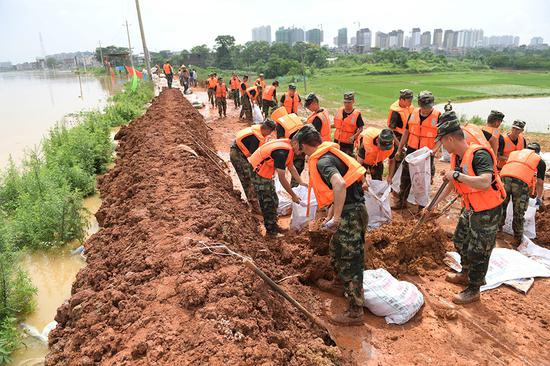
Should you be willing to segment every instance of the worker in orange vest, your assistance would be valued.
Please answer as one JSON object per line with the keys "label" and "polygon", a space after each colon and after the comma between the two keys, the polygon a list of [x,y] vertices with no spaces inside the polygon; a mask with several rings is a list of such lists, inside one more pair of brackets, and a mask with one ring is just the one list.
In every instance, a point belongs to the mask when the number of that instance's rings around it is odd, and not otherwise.
{"label": "worker in orange vest", "polygon": [[[260,95],[262,95],[265,88],[266,87],[264,79],[264,74],[262,73],[260,73],[258,78],[255,80],[254,85],[257,86],[260,93]],[[262,107],[262,98],[258,98],[258,105],[261,109]]]}
{"label": "worker in orange vest", "polygon": [[[295,134],[302,128],[304,124],[302,120],[295,114],[287,114],[275,119],[275,113],[273,113],[272,117],[276,123],[276,137],[279,139],[285,138],[292,139]],[[293,162],[295,168],[299,175],[303,172],[305,165],[305,157],[302,151],[296,151],[294,155]],[[300,184],[293,177],[291,180],[291,187],[296,187]],[[278,107],[283,109],[286,112],[283,107]]]}
{"label": "worker in orange vest", "polygon": [[163,65],[163,71],[165,75],[169,90],[172,86],[173,76],[173,69],[169,61],[166,61]]}
{"label": "worker in orange vest", "polygon": [[334,142],[338,143],[342,151],[351,156],[354,156],[354,148],[355,142],[361,132],[362,132],[364,124],[360,110],[354,108],[355,101],[353,92],[344,93],[343,107],[339,108],[334,118],[334,125],[335,129],[334,136]]}
{"label": "worker in orange vest", "polygon": [[211,73],[208,78],[207,81],[207,92],[208,98],[211,104],[211,108],[215,106],[215,91],[217,83],[217,77],[216,73]]}
{"label": "worker in orange vest", "polygon": [[234,105],[235,109],[239,108],[240,104],[240,95],[239,91],[241,86],[241,81],[235,72],[233,72],[230,81],[231,97],[234,101]]}
{"label": "worker in orange vest", "polygon": [[245,96],[246,94],[246,98],[243,99],[243,106],[245,117],[248,121],[252,122],[253,118],[252,113],[253,115],[252,110],[254,103],[258,104],[258,99],[261,99],[260,94],[258,87],[254,85],[246,89]]}
{"label": "worker in orange vest", "polygon": [[[295,136],[293,140],[297,141],[301,150],[309,157],[308,163],[309,173],[309,193],[313,190],[319,208],[328,208],[328,215],[322,225],[322,229],[333,233],[330,243],[330,254],[332,266],[335,272],[332,281],[321,279],[316,282],[321,290],[340,296],[346,296],[348,303],[348,308],[342,313],[329,315],[329,321],[341,325],[360,325],[363,321],[363,308],[364,304],[363,287],[364,253],[364,241],[368,220],[363,191],[368,188],[365,178],[366,170],[352,157],[342,152],[337,144],[329,141],[323,142],[320,133],[309,123],[303,127]],[[310,194],[308,194],[308,205],[310,200]]]}
{"label": "worker in orange vest", "polygon": [[499,147],[503,142],[503,138],[500,133],[500,126],[502,123],[505,116],[503,113],[492,109],[487,119],[486,125],[482,127],[483,132],[486,138],[489,142],[495,154],[498,156],[499,151]]}
{"label": "worker in orange vest", "polygon": [[[546,172],[546,164],[544,159],[541,160],[537,168],[537,178],[535,187],[535,191],[536,205],[544,209],[543,199],[544,187],[544,180]],[[540,155],[541,149],[540,143],[535,142],[527,144],[527,148],[532,150],[536,152],[536,153]]]}
{"label": "worker in orange vest", "polygon": [[[427,147],[433,151],[437,150],[439,146],[436,142],[438,120],[441,114],[440,112],[434,109],[435,98],[430,91],[423,91],[419,93],[418,104],[419,108],[416,108],[410,116],[403,135],[400,141],[397,154],[395,155],[396,160],[402,162],[402,170],[398,200],[392,209],[402,209],[406,207],[406,200],[409,194],[412,183],[409,170],[409,165],[405,159],[406,155],[411,154],[420,148]],[[432,153],[431,160],[431,172],[432,180],[435,173],[434,157]],[[407,147],[405,155],[403,152],[405,146]]]}
{"label": "worker in orange vest", "polygon": [[267,86],[261,90],[263,90],[262,95],[262,111],[266,119],[269,115],[270,107],[273,111],[277,106],[277,101],[276,90],[279,86],[279,82],[275,79],[270,86]]}
{"label": "worker in orange vest", "polygon": [[412,105],[412,101],[414,96],[412,90],[408,89],[401,89],[399,99],[392,104],[389,111],[387,121],[387,125],[393,132],[396,137],[398,144],[404,132],[410,115],[411,115],[415,108]]}
{"label": "worker in orange vest", "polygon": [[244,117],[249,120],[252,121],[252,107],[246,91],[249,87],[248,79],[248,75],[244,75],[242,81],[240,85],[241,105],[241,109],[239,117],[241,119]]}
{"label": "worker in orange vest", "polygon": [[496,164],[497,158],[491,148],[475,144],[468,145],[455,113],[453,111],[442,114],[437,133],[437,138],[451,155],[450,171],[444,172],[444,179],[451,183],[446,188],[435,203],[432,210],[453,190],[461,196],[463,208],[459,217],[453,238],[456,250],[460,254],[462,270],[460,273],[449,273],[445,279],[449,282],[457,284],[466,285],[465,289],[453,298],[453,303],[464,304],[480,300],[480,287],[485,284],[485,276],[488,268],[490,256],[496,242],[496,237],[502,213],[502,204],[506,196],[504,186],[499,176]]}
{"label": "worker in orange vest", "polygon": [[[512,225],[514,236],[514,241],[513,245],[516,249],[522,242],[524,229],[524,219],[525,213],[528,207],[530,195],[535,195],[538,186],[544,185],[544,180],[546,165],[539,155],[535,150],[537,145],[529,145],[535,149],[528,149],[518,150],[511,152],[507,161],[501,170],[500,175],[504,184],[507,196],[502,205],[503,215],[500,224],[501,228],[504,227],[508,205],[511,199],[513,206],[513,218]],[[538,202],[542,199],[537,194]]]}
{"label": "worker in orange vest", "polygon": [[310,93],[306,98],[304,104],[306,108],[312,112],[308,117],[306,121],[307,124],[312,124],[315,128],[321,135],[323,141],[332,141],[331,132],[331,124],[330,117],[327,110],[320,107],[318,97],[314,93]]}
{"label": "worker in orange vest", "polygon": [[249,204],[258,211],[260,210],[255,208],[258,204],[252,183],[252,178],[254,173],[248,159],[255,151],[267,141],[267,137],[270,136],[275,129],[275,123],[270,120],[266,120],[260,125],[256,124],[238,131],[236,137],[230,148],[230,160],[236,172]]}
{"label": "worker in orange vest", "polygon": [[390,159],[388,182],[390,182],[393,176],[395,164],[393,158],[397,150],[394,133],[391,129],[386,128],[382,129],[374,127],[367,127],[361,134],[359,140],[359,146],[357,159],[359,163],[363,165],[371,175],[371,179],[378,180],[382,180],[384,169],[384,162],[386,159]]}
{"label": "worker in orange vest", "polygon": [[288,114],[294,113],[297,114],[298,112],[298,107],[301,103],[301,99],[299,95],[296,91],[296,85],[292,84],[289,84],[288,91],[283,94],[280,99],[280,105],[285,107]]}
{"label": "worker in orange vest", "polygon": [[222,118],[222,113],[224,118],[225,117],[226,117],[227,102],[227,98],[228,90],[226,85],[222,77],[219,77],[214,91],[216,100],[216,104],[218,108],[219,117]]}
{"label": "worker in orange vest", "polygon": [[277,210],[279,202],[273,179],[276,173],[281,184],[285,190],[291,197],[292,201],[296,203],[300,203],[300,199],[292,189],[286,177],[286,168],[290,171],[292,177],[298,181],[300,185],[305,185],[302,181],[293,164],[294,153],[298,150],[289,139],[274,139],[260,146],[248,159],[254,172],[252,180],[261,209],[267,236],[275,237],[280,235],[281,229],[277,223]]}
{"label": "worker in orange vest", "polygon": [[512,128],[510,131],[503,135],[503,140],[501,145],[499,148],[499,155],[498,168],[502,169],[508,158],[511,152],[524,149],[527,145],[526,140],[523,133],[526,123],[525,121],[519,120],[515,120],[512,124]]}

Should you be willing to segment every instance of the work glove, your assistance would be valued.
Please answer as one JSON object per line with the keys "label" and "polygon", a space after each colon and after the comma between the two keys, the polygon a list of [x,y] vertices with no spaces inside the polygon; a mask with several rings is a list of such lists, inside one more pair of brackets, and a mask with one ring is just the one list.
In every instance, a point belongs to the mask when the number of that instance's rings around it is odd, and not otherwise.
{"label": "work glove", "polygon": [[541,198],[540,197],[536,197],[536,206],[541,207],[543,204],[543,202]]}

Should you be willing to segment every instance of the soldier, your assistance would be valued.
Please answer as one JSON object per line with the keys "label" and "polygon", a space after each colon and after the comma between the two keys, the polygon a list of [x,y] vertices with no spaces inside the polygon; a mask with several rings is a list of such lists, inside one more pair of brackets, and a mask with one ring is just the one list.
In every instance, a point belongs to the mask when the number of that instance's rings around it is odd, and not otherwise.
{"label": "soldier", "polygon": [[258,101],[257,100],[259,95],[259,91],[257,87],[256,86],[252,86],[252,87],[247,88],[243,97],[243,102],[241,114],[245,114],[245,119],[249,121],[250,123],[253,120],[252,111],[253,104]]}
{"label": "soldier", "polygon": [[241,82],[238,76],[237,76],[235,72],[233,72],[230,81],[231,97],[234,101],[234,105],[235,109],[239,108],[240,104],[240,98],[239,91],[241,87]]}
{"label": "soldier", "polygon": [[301,99],[299,95],[296,91],[296,85],[292,84],[289,84],[288,91],[281,96],[280,101],[281,106],[284,106],[288,114],[294,113],[297,114],[298,112],[298,107],[301,103]]}
{"label": "soldier", "polygon": [[[396,158],[397,161],[402,161],[403,166],[400,184],[400,190],[398,196],[398,200],[392,209],[402,209],[406,207],[406,200],[409,194],[412,185],[408,163],[404,158],[408,155],[423,147],[427,147],[433,151],[437,150],[436,144],[437,126],[440,112],[434,109],[434,95],[429,91],[423,91],[419,93],[418,102],[419,108],[416,108],[410,116],[403,135],[400,141]],[[431,173],[432,179],[435,173],[434,157],[432,153],[431,160]],[[407,148],[404,156],[403,149],[406,144]]]}
{"label": "soldier", "polygon": [[355,159],[341,151],[337,144],[329,141],[323,142],[320,134],[312,125],[308,124],[301,129],[295,136],[294,141],[298,142],[299,147],[309,158],[308,164],[309,170],[309,188],[313,189],[319,208],[330,206],[327,217],[323,224],[323,228],[333,233],[330,243],[330,251],[331,263],[336,274],[331,281],[321,279],[317,283],[320,289],[340,296],[344,294],[348,301],[348,308],[343,314],[333,314],[329,316],[331,322],[341,325],[360,325],[363,321],[363,308],[364,304],[363,289],[364,249],[364,238],[368,220],[363,190],[367,188],[364,175],[367,171]]}
{"label": "soldier", "polygon": [[335,129],[334,136],[334,142],[338,143],[342,151],[351,156],[354,156],[354,148],[355,142],[361,132],[362,132],[364,124],[360,110],[353,107],[355,101],[353,92],[344,93],[343,107],[339,108],[334,118],[334,125]]}
{"label": "soldier", "polygon": [[513,205],[513,219],[512,224],[514,236],[514,242],[513,246],[516,248],[522,243],[524,228],[524,216],[528,206],[530,194],[536,192],[537,185],[543,185],[546,166],[544,162],[536,151],[536,145],[530,145],[535,149],[525,149],[511,152],[507,161],[503,167],[500,174],[507,194],[502,206],[503,212],[500,227],[504,226],[508,204],[511,198]]}
{"label": "soldier", "polygon": [[[543,202],[544,182],[546,171],[546,163],[542,158],[537,168],[537,178],[535,190],[535,194],[536,202],[537,206],[544,208]],[[541,149],[540,143],[535,142],[527,144],[527,148],[532,150],[536,152],[536,153],[540,155]]]}
{"label": "soldier", "polygon": [[263,90],[262,99],[262,105],[264,117],[267,118],[269,115],[270,107],[273,111],[277,106],[277,101],[276,90],[279,86],[279,82],[275,79],[270,86],[266,86]]}
{"label": "soldier", "polygon": [[[259,94],[260,96],[263,95],[263,91],[265,88],[266,87],[264,79],[264,74],[262,73],[260,73],[258,78],[255,80],[254,85],[254,86],[258,87]],[[262,99],[261,97],[257,100],[259,108],[262,108]]]}
{"label": "soldier", "polygon": [[169,61],[166,61],[164,65],[163,63],[163,71],[165,75],[169,89],[172,87],[173,75],[174,74],[173,69]]}
{"label": "soldier", "polygon": [[250,101],[248,100],[248,96],[246,92],[247,89],[249,88],[248,77],[247,75],[244,75],[242,81],[240,85],[241,105],[241,109],[239,117],[241,120],[246,114],[245,105],[245,100],[246,98],[249,107],[250,113],[250,120],[252,120],[252,115]]}
{"label": "soldier", "polygon": [[332,141],[331,132],[331,124],[330,117],[327,110],[321,108],[319,104],[319,100],[314,93],[310,93],[305,100],[305,107],[312,112],[308,117],[306,121],[307,124],[312,124],[315,128],[321,135],[323,141]]}
{"label": "soldier", "polygon": [[445,279],[449,282],[468,286],[453,298],[453,303],[462,304],[478,301],[480,297],[480,287],[485,284],[485,276],[488,268],[490,255],[494,247],[502,211],[501,207],[506,195],[503,185],[498,174],[496,163],[497,159],[491,148],[475,144],[468,145],[455,113],[451,111],[444,113],[441,117],[437,132],[437,138],[451,154],[450,170],[444,173],[444,179],[450,183],[435,203],[432,210],[454,189],[461,195],[463,207],[454,233],[453,240],[457,251],[461,257],[462,271],[458,273],[449,273]]}
{"label": "soldier", "polygon": [[218,77],[218,82],[216,85],[214,92],[215,92],[216,104],[218,108],[219,117],[221,118],[223,113],[223,117],[226,117],[227,101],[227,94],[228,92],[227,87],[221,76],[219,79]]}
{"label": "soldier", "polygon": [[289,139],[276,139],[265,143],[256,150],[248,159],[254,172],[253,179],[253,183],[259,202],[263,217],[266,234],[272,237],[277,236],[281,230],[277,223],[277,210],[279,201],[275,189],[273,178],[276,172],[282,186],[291,197],[293,202],[300,203],[300,199],[293,191],[286,177],[286,170],[287,168],[300,185],[305,185],[302,181],[293,164],[294,150]]}
{"label": "soldier", "polygon": [[261,146],[266,142],[266,138],[275,130],[275,123],[270,120],[266,120],[260,125],[255,125],[246,128],[238,132],[235,139],[230,148],[230,160],[236,171],[248,201],[251,206],[257,203],[251,179],[254,173],[252,167],[247,159]]}
{"label": "soldier", "polygon": [[395,143],[395,137],[392,131],[389,128],[381,129],[374,127],[369,127],[361,133],[357,161],[365,167],[370,174],[372,179],[377,180],[382,180],[384,168],[384,161],[389,158],[390,162],[388,180],[390,183],[393,176],[394,166],[395,164],[393,159],[397,150]]}
{"label": "soldier", "polygon": [[492,109],[487,119],[486,125],[482,127],[483,132],[487,140],[490,144],[495,154],[498,156],[499,150],[499,146],[503,144],[503,138],[500,133],[500,126],[502,123],[505,116],[503,113]]}
{"label": "soldier", "polygon": [[[281,109],[285,113],[284,107],[280,107],[272,114],[272,118],[276,121],[276,135],[278,139],[286,138],[291,140],[295,134],[302,128],[304,124],[300,118],[294,114],[288,114],[280,116],[276,118],[275,117]],[[299,175],[303,172],[305,165],[305,157],[302,151],[295,151],[293,162],[295,168]],[[292,177],[291,183],[291,187],[297,187],[300,183]]]}
{"label": "soldier", "polygon": [[215,103],[215,90],[217,83],[217,79],[214,73],[210,73],[208,78],[207,81],[207,91],[208,99],[211,104],[211,107],[214,107]]}
{"label": "soldier", "polygon": [[414,96],[412,90],[408,89],[401,89],[399,99],[390,106],[390,110],[388,115],[387,124],[388,128],[392,130],[396,138],[398,143],[399,143],[404,132],[410,115],[411,115],[414,109],[412,105],[412,101]]}
{"label": "soldier", "polygon": [[510,153],[514,151],[521,150],[525,148],[527,144],[523,134],[524,128],[527,122],[520,120],[515,120],[512,124],[512,130],[503,135],[503,142],[499,148],[499,156],[498,165],[499,171],[503,167],[507,160]]}

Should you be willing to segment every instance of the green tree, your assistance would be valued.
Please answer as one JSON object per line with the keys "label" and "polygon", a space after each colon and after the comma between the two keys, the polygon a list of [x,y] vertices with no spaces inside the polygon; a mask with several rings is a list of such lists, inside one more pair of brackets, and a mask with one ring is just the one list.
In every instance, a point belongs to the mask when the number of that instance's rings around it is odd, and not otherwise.
{"label": "green tree", "polygon": [[59,63],[60,62],[56,59],[52,57],[47,57],[45,61],[46,62],[46,66],[51,69],[51,68],[55,68]]}
{"label": "green tree", "polygon": [[228,69],[233,67],[233,62],[231,54],[231,50],[235,44],[235,38],[230,35],[219,35],[215,40],[215,66],[219,67],[223,69]]}

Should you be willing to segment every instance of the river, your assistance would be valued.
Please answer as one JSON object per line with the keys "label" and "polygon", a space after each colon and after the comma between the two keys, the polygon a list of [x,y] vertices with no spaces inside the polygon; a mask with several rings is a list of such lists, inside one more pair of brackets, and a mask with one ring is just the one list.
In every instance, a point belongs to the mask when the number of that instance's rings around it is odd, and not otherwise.
{"label": "river", "polygon": [[[112,81],[110,77],[98,77],[90,75],[82,75],[80,80],[73,72],[10,72],[0,74],[0,171],[7,166],[10,155],[16,163],[20,162],[26,150],[38,145],[43,137],[54,124],[68,114],[86,110],[101,108],[115,91],[119,90],[123,80]],[[53,320],[57,309],[70,295],[71,287],[77,273],[86,263],[80,255],[70,255],[70,250],[81,244],[75,242],[53,251],[38,251],[24,254],[21,260],[21,265],[28,273],[37,290],[35,311],[24,319],[24,323],[40,332]],[[13,353],[11,365],[35,365],[42,364],[47,350],[46,344],[32,337],[24,338],[25,347]],[[84,206],[92,214],[89,222],[88,235],[98,231],[98,224],[93,215],[101,204],[98,194],[84,199]]]}

